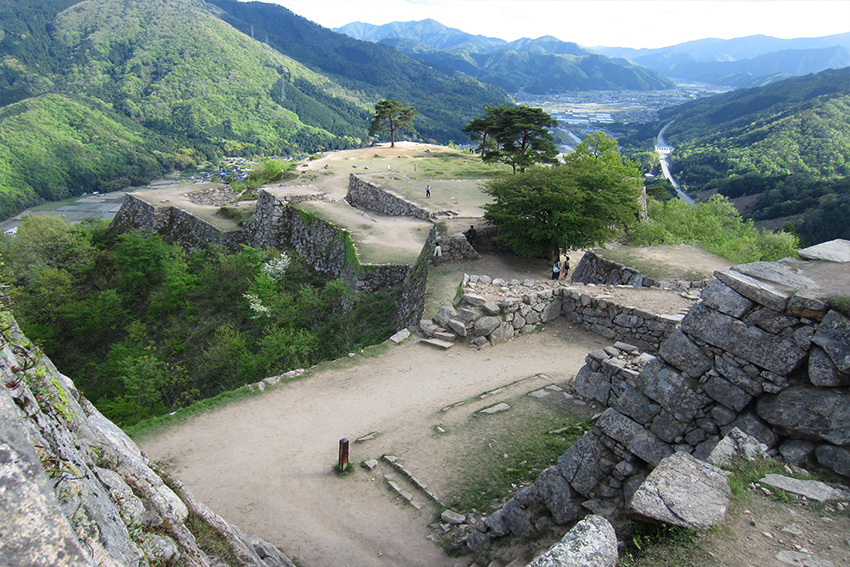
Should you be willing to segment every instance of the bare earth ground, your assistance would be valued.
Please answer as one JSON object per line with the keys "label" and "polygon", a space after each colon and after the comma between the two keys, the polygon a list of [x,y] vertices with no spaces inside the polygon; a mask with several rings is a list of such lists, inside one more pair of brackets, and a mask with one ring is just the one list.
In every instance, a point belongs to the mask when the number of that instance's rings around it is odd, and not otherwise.
{"label": "bare earth ground", "polygon": [[[330,364],[300,380],[280,386],[259,397],[217,410],[140,442],[149,458],[172,463],[175,473],[195,495],[236,525],[270,540],[307,567],[338,566],[439,566],[469,565],[471,558],[450,558],[426,536],[438,510],[428,506],[419,511],[397,501],[376,475],[358,467],[352,476],[338,477],[333,473],[339,438],[353,439],[377,431],[375,440],[352,446],[352,463],[395,453],[410,472],[440,496],[448,491],[445,465],[466,449],[453,443],[458,437],[435,438],[435,425],[450,429],[463,426],[475,410],[553,383],[563,384],[578,371],[588,351],[610,343],[599,337],[571,328],[563,320],[538,333],[480,351],[458,346],[443,352],[413,341],[391,348],[376,358],[355,357]],[[479,394],[508,385],[504,392],[478,401]],[[444,413],[440,409],[462,401],[469,402]]]}

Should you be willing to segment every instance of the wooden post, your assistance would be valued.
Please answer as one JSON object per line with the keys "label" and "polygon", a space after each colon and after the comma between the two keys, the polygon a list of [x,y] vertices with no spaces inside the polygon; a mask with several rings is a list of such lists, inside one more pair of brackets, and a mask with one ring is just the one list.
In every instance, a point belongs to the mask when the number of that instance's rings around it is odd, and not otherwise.
{"label": "wooden post", "polygon": [[346,438],[342,438],[339,442],[339,471],[343,472],[346,470],[349,463],[349,440]]}

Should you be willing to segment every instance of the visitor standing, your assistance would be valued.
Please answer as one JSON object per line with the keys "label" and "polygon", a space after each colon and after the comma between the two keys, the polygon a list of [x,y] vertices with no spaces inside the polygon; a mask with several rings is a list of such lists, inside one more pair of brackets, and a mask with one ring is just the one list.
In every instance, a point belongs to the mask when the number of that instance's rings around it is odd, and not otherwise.
{"label": "visitor standing", "polygon": [[426,198],[429,199],[431,198],[431,190],[430,185],[426,185]]}
{"label": "visitor standing", "polygon": [[436,241],[433,253],[433,260],[435,266],[439,266],[442,254],[442,250],[439,241]]}
{"label": "visitor standing", "polygon": [[559,279],[560,273],[560,259],[556,257],[553,264],[551,280],[555,280]]}

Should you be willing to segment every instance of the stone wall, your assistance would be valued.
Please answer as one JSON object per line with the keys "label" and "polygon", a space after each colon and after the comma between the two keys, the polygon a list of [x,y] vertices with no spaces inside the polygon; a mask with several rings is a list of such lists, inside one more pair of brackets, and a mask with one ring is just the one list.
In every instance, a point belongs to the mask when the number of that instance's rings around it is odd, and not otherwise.
{"label": "stone wall", "polygon": [[437,213],[392,191],[381,188],[364,179],[360,175],[351,173],[349,179],[349,184],[346,197],[346,201],[353,206],[370,210],[390,216],[409,216],[426,220],[433,220]]}
{"label": "stone wall", "polygon": [[[280,247],[286,245],[292,246],[315,269],[342,280],[354,290],[362,292],[372,292],[380,290],[399,292],[401,299],[397,305],[397,327],[403,328],[418,321],[424,309],[424,283],[427,272],[421,269],[421,262],[427,262],[432,239],[425,243],[423,251],[414,265],[389,264],[360,264],[354,245],[348,232],[297,208],[267,192],[260,190],[256,210],[245,231],[247,244],[257,247]],[[413,293],[418,289],[423,293]]]}
{"label": "stone wall", "polygon": [[[290,246],[306,259],[310,266],[334,278],[340,278],[356,292],[373,292],[381,290],[398,293],[401,298],[397,306],[397,327],[402,328],[417,323],[424,309],[424,283],[428,273],[425,269],[434,241],[434,229],[414,265],[388,264],[361,264],[348,232],[291,205],[290,197],[279,198],[271,192],[260,190],[255,211],[244,230],[222,231],[200,218],[176,207],[158,207],[130,194],[113,221],[111,229],[119,231],[142,229],[151,230],[187,248],[195,248],[211,244],[219,244],[231,250],[238,250],[242,244],[260,248],[281,248]],[[295,195],[296,200],[314,200],[316,195]]]}
{"label": "stone wall", "polygon": [[[683,315],[658,314],[652,311],[618,303],[614,297],[601,292],[594,286],[575,285],[567,286],[536,280],[519,281],[473,275],[464,277],[462,292],[457,308],[444,309],[432,321],[419,324],[428,335],[439,329],[446,329],[469,342],[470,346],[479,346],[507,341],[517,334],[533,331],[538,325],[562,316],[592,332],[613,340],[624,341],[648,351],[657,351],[661,344],[681,323]],[[498,295],[494,296],[493,289],[498,290]]]}
{"label": "stone wall", "polygon": [[[175,480],[166,478],[140,451],[136,444],[78,393],[72,381],[63,375],[24,337],[8,311],[4,309],[0,369],[5,387],[0,388],[0,484],[3,494],[0,518],[4,536],[0,539],[0,564],[32,567],[118,565],[125,567],[164,565],[219,566],[237,557],[240,565],[259,567],[294,567],[275,547],[228,524],[196,499]],[[224,545],[219,549],[202,548],[194,534],[203,524],[204,536],[214,532]]]}
{"label": "stone wall", "polygon": [[[653,356],[623,342],[589,354],[572,384],[576,394],[608,407],[593,428],[540,477],[477,527],[466,540],[471,549],[482,549],[492,537],[528,535],[540,517],[550,515],[558,525],[572,522],[589,511],[611,517],[620,511],[646,476],[665,457],[681,450],[704,460],[723,435],[736,427],[762,441],[792,463],[814,462],[850,479],[850,320],[816,295],[823,286],[805,275],[806,266],[756,262],[716,273],[717,279],[703,290],[701,302],[694,306]],[[846,264],[834,271],[848,281]]]}
{"label": "stone wall", "polygon": [[244,241],[245,236],[242,230],[223,231],[204,220],[179,208],[170,206],[159,207],[133,195],[127,195],[126,200],[110,225],[111,229],[119,232],[142,229],[150,230],[189,249],[202,247],[211,244],[220,244],[231,250],[236,250]]}
{"label": "stone wall", "polygon": [[605,258],[601,256],[592,250],[587,250],[571,275],[571,281],[578,283],[590,283],[608,285],[628,285],[634,287],[654,287],[688,289],[705,287],[712,279],[693,281],[662,282],[641,274],[635,269]]}

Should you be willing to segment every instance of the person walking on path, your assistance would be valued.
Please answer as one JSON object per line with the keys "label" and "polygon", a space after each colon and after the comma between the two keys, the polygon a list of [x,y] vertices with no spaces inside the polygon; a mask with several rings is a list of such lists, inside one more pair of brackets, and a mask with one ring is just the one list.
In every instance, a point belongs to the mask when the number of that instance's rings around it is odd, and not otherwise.
{"label": "person walking on path", "polygon": [[426,198],[429,199],[431,198],[431,190],[430,185],[426,185]]}
{"label": "person walking on path", "polygon": [[435,241],[435,246],[433,252],[433,260],[435,266],[439,266],[442,254],[442,250],[439,241]]}
{"label": "person walking on path", "polygon": [[558,280],[560,276],[560,270],[561,272],[560,265],[561,267],[560,259],[556,257],[553,264],[551,280]]}

